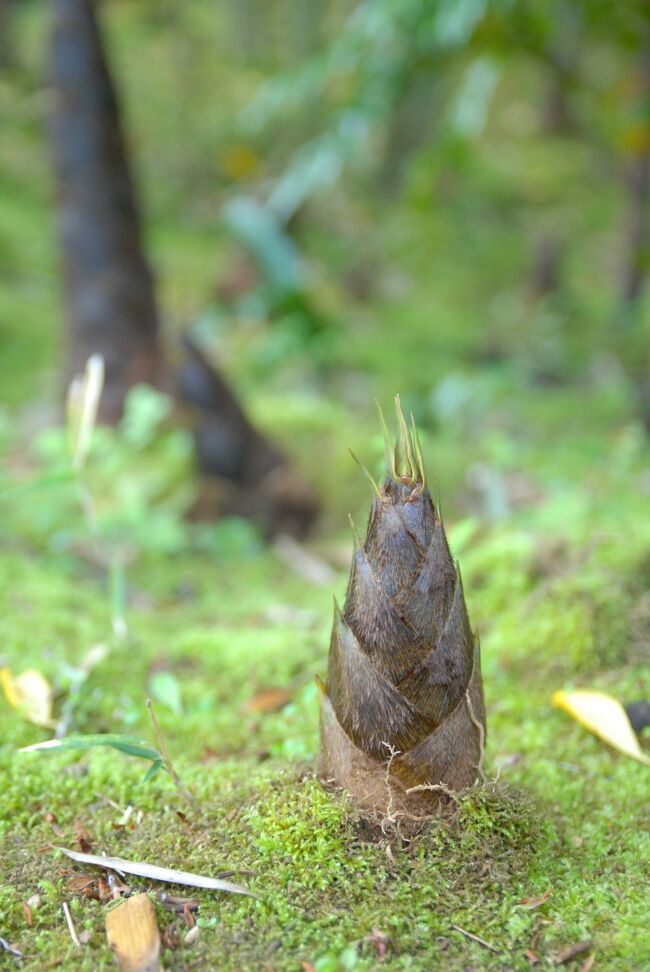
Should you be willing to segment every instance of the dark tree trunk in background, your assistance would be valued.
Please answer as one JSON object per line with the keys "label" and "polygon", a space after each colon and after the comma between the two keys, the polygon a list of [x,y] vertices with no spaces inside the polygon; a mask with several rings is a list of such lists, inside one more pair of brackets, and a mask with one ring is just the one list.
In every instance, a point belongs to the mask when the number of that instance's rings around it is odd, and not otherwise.
{"label": "dark tree trunk in background", "polygon": [[[622,348],[622,356],[636,391],[640,416],[650,435],[650,356],[644,322],[640,317],[650,260],[650,145],[646,134],[627,170],[626,179],[629,207],[625,265],[622,283],[622,314],[624,325],[622,338],[626,346]],[[641,83],[641,116],[646,127],[650,118],[650,32],[641,53],[640,73]]]}
{"label": "dark tree trunk in background", "polygon": [[212,488],[206,485],[194,510],[196,519],[212,518],[216,512],[239,515],[260,521],[268,534],[288,533],[294,536],[305,536],[319,510],[314,494],[277,446],[261,435],[250,422],[230,388],[201,351],[186,337],[186,360],[178,375],[178,394],[192,412],[196,450],[200,468],[213,484]]}
{"label": "dark tree trunk in background", "polygon": [[536,302],[548,297],[558,292],[561,281],[561,270],[563,251],[562,243],[556,234],[551,231],[544,231],[538,239],[532,265],[529,288],[532,300]]}
{"label": "dark tree trunk in background", "polygon": [[[542,130],[550,138],[561,138],[576,134],[578,124],[571,102],[571,94],[577,80],[577,66],[581,49],[582,27],[579,13],[571,3],[562,2],[557,6],[552,37],[541,51],[541,64],[544,71],[545,98],[542,109]],[[562,286],[562,273],[564,258],[563,236],[559,227],[547,227],[541,230],[535,246],[531,267],[529,290],[532,301],[536,302],[560,293]]]}
{"label": "dark tree trunk in background", "polygon": [[68,379],[82,371],[91,354],[102,354],[107,369],[99,420],[112,424],[120,419],[127,391],[136,383],[146,383],[175,395],[192,415],[199,466],[206,478],[198,511],[210,516],[232,513],[257,519],[267,533],[305,534],[317,512],[317,500],[282,451],[255,430],[221,376],[198,349],[186,341],[186,360],[177,379],[163,354],[153,279],[143,251],[138,210],[121,126],[117,99],[106,60],[92,0],[52,0],[51,80],[54,96],[50,125],[57,189],[57,216],[64,267],[69,324]]}
{"label": "dark tree trunk in background", "polygon": [[101,407],[101,419],[113,423],[119,418],[128,388],[139,382],[161,385],[162,359],[152,275],[142,249],[139,216],[129,170],[116,97],[91,0],[52,0],[53,18],[50,71],[55,102],[49,119],[57,187],[58,229],[63,257],[69,320],[68,378],[82,370],[90,354],[102,353],[106,367],[106,385]]}
{"label": "dark tree trunk in background", "polygon": [[562,45],[552,48],[548,53],[549,84],[546,102],[544,108],[544,127],[550,133],[558,135],[569,134],[575,131],[576,123],[570,103],[570,97],[571,89],[575,79],[574,74],[574,67],[578,45],[576,36],[569,35],[562,40]]}
{"label": "dark tree trunk in background", "polygon": [[0,70],[4,70],[12,66],[14,62],[13,49],[11,34],[11,22],[15,0],[0,0]]}
{"label": "dark tree trunk in background", "polygon": [[[630,205],[629,225],[627,247],[627,262],[624,272],[622,299],[627,306],[636,304],[643,292],[650,256],[650,142],[645,134],[643,141],[628,169],[626,180]],[[650,121],[650,37],[648,37],[642,56],[641,67],[643,114],[646,126]]]}
{"label": "dark tree trunk in background", "polygon": [[650,190],[650,146],[642,150],[629,168],[627,183],[630,202],[630,211],[627,250],[628,256],[624,274],[622,294],[625,305],[635,304],[642,295],[646,279],[648,263],[648,252],[650,245],[649,218]]}
{"label": "dark tree trunk in background", "polygon": [[[579,47],[579,39],[576,20],[568,13],[565,5],[561,22],[562,36],[544,54],[547,90],[543,107],[542,122],[544,132],[550,137],[560,137],[570,135],[576,131],[576,123],[570,102],[570,93],[575,81],[575,68]],[[560,232],[552,227],[541,231],[535,246],[531,267],[529,286],[531,299],[536,303],[557,293],[561,290],[564,247]]]}

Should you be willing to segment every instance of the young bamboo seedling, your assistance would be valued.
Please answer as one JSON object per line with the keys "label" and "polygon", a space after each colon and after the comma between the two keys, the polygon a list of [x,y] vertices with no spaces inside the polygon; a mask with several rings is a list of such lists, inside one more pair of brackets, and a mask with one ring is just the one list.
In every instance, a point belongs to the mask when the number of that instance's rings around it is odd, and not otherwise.
{"label": "young bamboo seedling", "polygon": [[360,806],[383,813],[415,815],[428,812],[452,794],[473,784],[482,773],[485,719],[478,640],[471,630],[459,571],[451,556],[442,522],[427,486],[421,449],[413,419],[408,425],[397,397],[398,436],[394,446],[381,415],[386,445],[386,476],[373,497],[365,542],[357,539],[343,611],[335,604],[326,686],[321,682],[321,774],[347,790]]}

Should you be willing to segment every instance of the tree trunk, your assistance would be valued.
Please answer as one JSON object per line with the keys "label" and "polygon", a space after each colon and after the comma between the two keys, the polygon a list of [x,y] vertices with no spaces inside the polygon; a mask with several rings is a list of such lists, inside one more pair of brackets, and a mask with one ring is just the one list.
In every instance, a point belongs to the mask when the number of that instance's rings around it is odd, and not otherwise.
{"label": "tree trunk", "polygon": [[13,66],[14,62],[14,57],[11,30],[13,11],[15,0],[0,0],[0,71],[5,70]]}
{"label": "tree trunk", "polygon": [[[627,248],[627,262],[625,266],[622,293],[624,304],[628,306],[636,304],[643,292],[650,255],[650,141],[645,126],[642,141],[629,167],[626,179],[630,209]],[[650,35],[642,55],[641,72],[642,86],[641,99],[643,103],[642,116],[647,127],[650,116]]]}
{"label": "tree trunk", "polygon": [[[650,355],[648,351],[646,326],[641,318],[641,314],[650,258],[650,142],[644,127],[644,136],[627,170],[626,183],[628,193],[629,211],[626,248],[627,254],[622,283],[622,294],[623,340],[622,356],[635,389],[640,417],[650,435]],[[642,82],[641,98],[642,106],[641,115],[647,126],[647,120],[650,116],[650,34],[647,35],[641,55],[640,71]]]}
{"label": "tree trunk", "polygon": [[649,221],[650,185],[650,146],[642,150],[629,168],[627,183],[630,205],[630,211],[627,250],[628,255],[624,273],[622,292],[623,302],[627,306],[636,304],[642,295],[647,274],[648,254],[650,243]]}
{"label": "tree trunk", "polygon": [[529,283],[529,291],[532,301],[535,303],[556,293],[560,290],[563,249],[561,241],[553,231],[546,230],[541,232],[537,242],[532,264]]}
{"label": "tree trunk", "polygon": [[159,336],[159,324],[152,274],[143,252],[139,216],[120,121],[118,104],[91,0],[53,0],[50,75],[55,99],[49,122],[57,189],[58,231],[62,250],[69,320],[67,378],[83,370],[86,360],[94,353],[102,353],[106,368],[106,384],[99,419],[110,423],[119,420],[128,388],[139,382],[160,386],[163,367]]}
{"label": "tree trunk", "polygon": [[121,417],[127,392],[134,384],[145,383],[174,394],[190,409],[203,483],[201,512],[212,517],[229,512],[258,520],[267,534],[282,532],[303,535],[318,511],[315,496],[282,451],[253,428],[229,388],[212,364],[190,342],[186,342],[187,360],[176,379],[162,349],[153,280],[142,246],[139,214],[120,123],[118,102],[106,60],[92,0],[53,0],[53,26],[51,46],[51,78],[55,99],[50,125],[57,189],[58,228],[63,256],[68,314],[68,381],[83,370],[90,355],[99,353],[105,358],[106,378],[98,419],[113,424]]}
{"label": "tree trunk", "polygon": [[544,127],[550,134],[565,135],[574,132],[576,128],[575,118],[570,103],[570,95],[574,80],[574,67],[577,56],[578,41],[574,30],[548,51],[548,77],[549,83],[547,97],[544,109]]}
{"label": "tree trunk", "polygon": [[218,513],[243,516],[258,521],[267,535],[287,533],[301,538],[308,532],[317,514],[318,506],[315,495],[281,450],[258,432],[249,420],[228,385],[202,352],[186,337],[185,342],[187,358],[178,375],[178,395],[190,411],[199,467],[206,478],[193,514],[195,519],[211,519]]}

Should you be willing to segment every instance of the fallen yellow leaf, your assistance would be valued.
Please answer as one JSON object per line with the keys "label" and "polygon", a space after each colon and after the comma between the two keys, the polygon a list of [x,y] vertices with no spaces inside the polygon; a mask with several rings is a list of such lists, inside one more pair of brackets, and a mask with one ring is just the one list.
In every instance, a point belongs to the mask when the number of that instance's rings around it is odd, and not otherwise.
{"label": "fallen yellow leaf", "polygon": [[160,936],[156,921],[154,905],[146,893],[141,893],[125,900],[106,915],[106,930],[109,947],[113,954],[121,972],[157,972],[160,968],[159,956],[160,950]]}
{"label": "fallen yellow leaf", "polygon": [[20,712],[23,717],[34,724],[51,728],[56,724],[52,719],[52,707],[53,695],[51,686],[45,677],[39,672],[33,669],[26,670],[20,676],[14,676],[10,669],[5,667],[0,670],[0,682],[5,696],[10,705]]}
{"label": "fallen yellow leaf", "polygon": [[650,765],[650,758],[641,748],[624,708],[619,701],[603,692],[586,690],[580,690],[573,692],[558,690],[553,694],[551,701],[554,706],[564,711],[595,735],[620,752],[646,765]]}

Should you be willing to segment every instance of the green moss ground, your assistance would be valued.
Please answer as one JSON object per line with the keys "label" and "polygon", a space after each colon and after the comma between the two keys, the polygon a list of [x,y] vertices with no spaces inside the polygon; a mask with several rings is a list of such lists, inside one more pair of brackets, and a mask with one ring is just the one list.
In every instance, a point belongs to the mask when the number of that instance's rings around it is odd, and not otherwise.
{"label": "green moss ground", "polygon": [[[263,901],[200,892],[199,942],[164,955],[167,970],[206,969],[331,970],[530,969],[530,948],[545,968],[575,942],[592,940],[596,971],[641,972],[650,966],[648,913],[650,776],[647,768],[613,752],[549,705],[555,688],[598,687],[625,701],[649,697],[650,453],[634,414],[631,393],[610,354],[611,295],[604,270],[616,256],[619,197],[576,144],[513,136],[518,94],[507,86],[488,134],[462,169],[462,187],[430,206],[432,157],[417,159],[401,203],[316,205],[306,244],[316,266],[315,291],[335,321],[329,342],[289,353],[283,328],[234,328],[219,339],[224,362],[257,420],[286,444],[320,492],[325,510],[311,549],[337,566],[331,589],[312,586],[237,522],[191,534],[144,509],[142,551],[128,572],[128,638],[117,642],[110,633],[110,601],[103,572],[80,551],[80,517],[56,486],[15,491],[52,462],[52,447],[34,444],[35,402],[55,402],[59,303],[37,69],[43,23],[35,7],[24,23],[25,72],[0,80],[0,105],[11,119],[13,138],[0,142],[0,330],[3,341],[0,376],[7,405],[0,426],[4,462],[0,568],[0,661],[16,672],[36,666],[62,691],[72,667],[99,641],[111,645],[107,658],[93,672],[74,709],[74,731],[151,735],[145,705],[154,671],[171,671],[181,687],[184,711],[156,710],[175,763],[198,803],[188,809],[164,774],[141,786],[145,764],[109,750],[55,757],[15,751],[50,735],[25,721],[0,697],[0,935],[24,951],[23,969],[110,969],[113,963],[104,940],[105,905],[74,895],[69,878],[89,871],[52,852],[52,843],[76,848],[76,824],[88,829],[96,851],[210,873],[239,868],[254,872],[241,878]],[[419,417],[429,472],[438,482],[454,553],[460,560],[472,620],[481,633],[489,730],[486,771],[493,783],[466,796],[455,818],[430,823],[413,841],[364,822],[342,794],[326,790],[314,775],[318,747],[315,673],[325,673],[332,595],[343,596],[350,545],[346,513],[362,525],[369,496],[346,447],[378,471],[382,448],[370,402],[376,394],[386,405],[397,390]],[[227,262],[228,247],[211,218],[227,185],[214,189],[216,158],[227,140],[225,81],[204,31],[205,2],[195,3],[196,85],[224,95],[209,126],[203,101],[188,116],[183,136],[158,105],[184,106],[167,66],[179,53],[163,23],[154,29],[132,4],[111,5],[109,26],[127,97],[136,160],[145,180],[151,243],[172,328],[196,317],[212,298],[215,267]],[[538,211],[561,214],[568,245],[568,284],[560,302],[532,305],[520,281],[538,234]],[[353,304],[336,283],[376,229],[379,286],[366,305]],[[184,451],[162,449],[132,458],[136,476],[177,480]],[[127,503],[128,453],[112,468],[107,442],[102,493]],[[281,711],[251,713],[244,706],[258,691],[278,687],[291,695]],[[64,900],[90,939],[80,952],[72,945],[61,909]],[[232,86],[232,103],[244,103],[257,78],[242,68]],[[37,892],[43,900],[28,928],[21,904]],[[517,902],[552,890],[547,903],[530,911]],[[495,953],[461,935],[454,925],[485,939]],[[386,958],[380,959],[375,930],[387,935]],[[188,161],[183,146],[195,143],[201,151]],[[130,827],[117,825],[131,803]],[[534,83],[521,65],[522,90]]]}
{"label": "green moss ground", "polygon": [[[77,731],[125,731],[150,737],[144,705],[152,669],[163,667],[177,675],[186,708],[180,717],[159,706],[159,717],[179,771],[198,799],[198,809],[185,808],[163,775],[141,787],[143,765],[113,752],[73,756],[16,755],[15,749],[48,735],[23,721],[3,702],[2,792],[0,798],[4,884],[0,904],[2,934],[25,950],[27,969],[62,960],[75,968],[111,968],[103,936],[103,907],[74,896],[67,886],[77,868],[48,849],[51,843],[74,847],[77,821],[91,833],[95,846],[113,854],[213,873],[233,867],[253,870],[246,882],[265,897],[263,903],[200,892],[203,932],[197,944],[165,956],[166,968],[204,968],[218,957],[220,968],[299,969],[301,960],[325,969],[378,967],[372,929],[388,934],[390,968],[527,968],[530,944],[545,963],[573,942],[591,938],[601,969],[644,969],[650,950],[647,922],[648,836],[648,769],[616,755],[549,706],[552,689],[575,685],[598,686],[624,699],[648,696],[647,619],[642,610],[648,546],[647,522],[624,520],[626,504],[610,496],[549,539],[548,525],[557,515],[551,504],[536,511],[533,522],[478,529],[469,539],[467,520],[456,530],[473,619],[481,628],[489,718],[488,772],[501,765],[499,783],[467,796],[455,821],[433,823],[409,844],[364,824],[342,795],[327,791],[312,775],[317,751],[317,706],[312,674],[325,671],[330,609],[329,592],[306,585],[270,553],[232,549],[225,558],[183,554],[161,562],[142,563],[132,576],[131,634],[93,673],[76,712]],[[109,629],[108,603],[102,585],[79,560],[15,548],[0,560],[3,595],[2,655],[17,671],[34,664],[56,684],[66,663],[76,663]],[[278,713],[246,715],[241,707],[257,690],[289,687],[292,700]],[[60,907],[69,900],[77,927],[93,933],[80,958],[70,942]],[[38,891],[44,900],[28,930],[20,904]],[[134,830],[114,828],[129,801],[142,813]],[[552,889],[551,898],[540,910],[524,911],[516,902]],[[453,930],[454,924],[483,937],[499,951],[494,955]],[[585,556],[585,538],[556,544],[572,531],[593,536],[595,519],[598,533]],[[342,594],[343,573],[333,588]]]}

